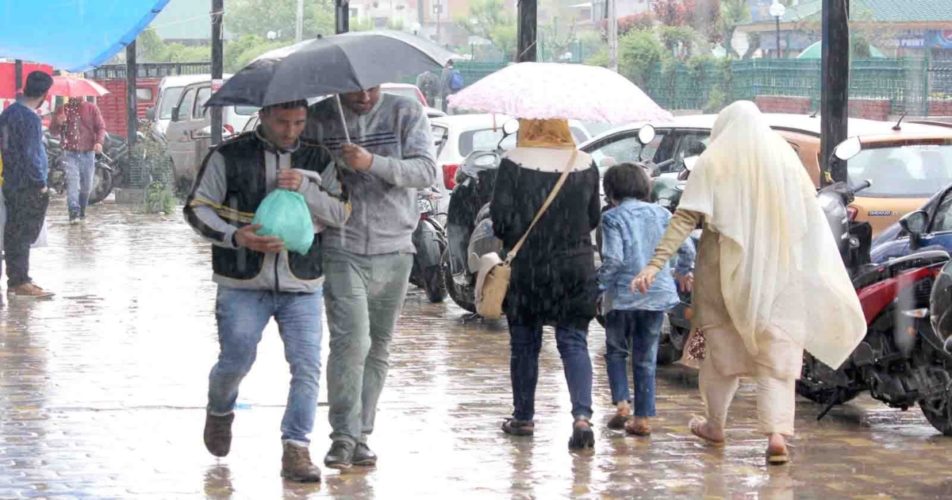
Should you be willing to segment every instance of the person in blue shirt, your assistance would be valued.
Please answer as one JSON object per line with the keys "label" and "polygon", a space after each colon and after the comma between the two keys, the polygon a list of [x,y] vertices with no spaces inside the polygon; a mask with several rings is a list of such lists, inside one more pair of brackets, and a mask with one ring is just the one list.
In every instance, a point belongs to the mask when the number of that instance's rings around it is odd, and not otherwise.
{"label": "person in blue shirt", "polygon": [[29,275],[30,247],[40,234],[49,202],[49,193],[47,185],[48,160],[43,140],[42,122],[36,111],[46,99],[53,82],[52,77],[40,71],[34,71],[28,75],[22,98],[0,113],[0,150],[4,163],[3,194],[8,216],[4,230],[4,249],[8,272],[8,295],[12,297],[35,298],[48,298],[54,295],[34,284]]}
{"label": "person in blue shirt", "polygon": [[[655,378],[657,350],[665,312],[679,303],[677,284],[669,269],[663,270],[646,294],[633,290],[630,283],[652,257],[671,217],[667,210],[650,202],[651,181],[643,168],[629,163],[612,166],[603,179],[604,191],[612,207],[602,215],[602,264],[598,276],[603,312],[606,316],[606,362],[613,403],[616,407],[616,414],[607,425],[614,430],[624,429],[630,434],[642,436],[650,434],[649,418],[655,416]],[[684,284],[689,283],[696,253],[689,239],[681,251],[676,271]],[[634,378],[634,418],[631,410],[626,361],[630,355]]]}

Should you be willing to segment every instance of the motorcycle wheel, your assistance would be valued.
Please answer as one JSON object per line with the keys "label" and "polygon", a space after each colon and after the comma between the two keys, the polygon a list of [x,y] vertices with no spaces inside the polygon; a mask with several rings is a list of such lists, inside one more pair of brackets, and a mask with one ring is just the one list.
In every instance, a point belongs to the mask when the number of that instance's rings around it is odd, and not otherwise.
{"label": "motorcycle wheel", "polygon": [[89,201],[89,205],[95,204],[101,201],[107,197],[113,188],[113,178],[112,173],[110,170],[103,168],[96,168],[94,174],[93,185],[90,194]]}
{"label": "motorcycle wheel", "polygon": [[423,272],[424,288],[428,298],[431,303],[440,303],[444,301],[447,295],[447,285],[444,279],[442,265],[437,265]]}
{"label": "motorcycle wheel", "polygon": [[670,365],[680,360],[683,354],[683,349],[684,343],[688,335],[688,332],[673,326],[669,326],[668,334],[662,333],[662,337],[659,343],[656,360],[658,365]]}
{"label": "motorcycle wheel", "polygon": [[947,390],[943,395],[938,397],[920,401],[919,405],[924,415],[931,425],[946,436],[952,436],[952,390]]}
{"label": "motorcycle wheel", "polygon": [[463,286],[458,284],[454,278],[450,266],[449,257],[448,252],[444,252],[442,258],[442,267],[443,271],[441,274],[445,283],[446,290],[453,301],[461,308],[471,313],[476,313],[474,301],[468,296]]}

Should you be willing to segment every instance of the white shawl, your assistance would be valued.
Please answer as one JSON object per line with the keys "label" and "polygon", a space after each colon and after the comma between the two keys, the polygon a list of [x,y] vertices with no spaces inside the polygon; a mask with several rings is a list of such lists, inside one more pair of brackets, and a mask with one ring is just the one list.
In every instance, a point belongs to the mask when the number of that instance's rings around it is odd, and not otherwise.
{"label": "white shawl", "polygon": [[739,101],[725,108],[718,117],[712,131],[711,142],[693,169],[678,208],[704,213],[706,222],[720,234],[720,286],[731,321],[751,354],[758,353],[758,337],[769,328],[782,332],[826,364],[835,368],[842,364],[865,335],[866,323],[861,307],[816,197],[815,188],[796,154],[784,139],[770,129],[757,107],[749,101]]}

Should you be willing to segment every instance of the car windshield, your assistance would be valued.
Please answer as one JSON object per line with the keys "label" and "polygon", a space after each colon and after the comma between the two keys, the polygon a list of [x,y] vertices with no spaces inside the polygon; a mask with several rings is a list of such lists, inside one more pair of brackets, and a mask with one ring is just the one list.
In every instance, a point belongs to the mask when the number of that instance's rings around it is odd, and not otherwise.
{"label": "car windshield", "polygon": [[179,99],[185,87],[167,87],[161,97],[161,103],[159,111],[159,118],[165,120],[171,119],[172,111]]}
{"label": "car windshield", "polygon": [[[493,128],[476,130],[471,130],[461,133],[459,139],[459,151],[462,156],[467,156],[475,150],[495,150],[500,141],[503,137],[504,133],[501,126],[494,129]],[[501,145],[502,149],[506,150],[514,148],[516,144],[516,135],[514,134],[505,139]]]}
{"label": "car windshield", "polygon": [[253,106],[247,106],[239,105],[234,107],[234,112],[239,115],[246,116],[250,116],[255,114],[259,109],[259,107]]}
{"label": "car windshield", "polygon": [[872,186],[860,192],[860,196],[899,197],[929,197],[952,181],[952,145],[907,145],[863,150],[848,162],[849,177],[853,183],[870,180]]}

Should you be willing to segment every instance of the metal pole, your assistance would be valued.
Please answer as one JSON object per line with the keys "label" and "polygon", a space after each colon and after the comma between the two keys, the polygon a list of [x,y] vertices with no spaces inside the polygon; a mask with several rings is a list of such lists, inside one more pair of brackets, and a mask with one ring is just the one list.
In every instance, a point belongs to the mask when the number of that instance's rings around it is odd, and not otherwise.
{"label": "metal pole", "polygon": [[19,97],[21,95],[23,87],[23,62],[19,59],[15,59],[15,97]]}
{"label": "metal pole", "polygon": [[777,53],[776,58],[780,59],[782,54],[781,50],[780,27],[780,17],[778,16],[774,19],[776,19],[776,41]]}
{"label": "metal pole", "polygon": [[[223,75],[223,50],[222,21],[224,5],[224,0],[211,0],[212,11],[211,12],[211,65],[212,87],[214,91],[220,85]],[[222,142],[222,107],[215,106],[211,108],[211,143],[214,147]]]}
{"label": "metal pole", "polygon": [[518,17],[517,32],[518,48],[516,58],[516,62],[533,62],[537,60],[537,0],[519,0],[518,7]]}
{"label": "metal pole", "polygon": [[608,41],[609,49],[609,56],[610,60],[609,65],[609,69],[616,72],[618,71],[618,40],[617,19],[616,0],[607,0]]}
{"label": "metal pole", "polygon": [[335,0],[335,31],[337,34],[349,32],[349,0]]}
{"label": "metal pole", "polygon": [[822,11],[821,110],[821,162],[826,174],[822,179],[823,184],[847,180],[847,171],[845,162],[832,159],[833,148],[847,138],[849,87],[849,47],[848,0],[822,0]]}
{"label": "metal pole", "polygon": [[439,44],[441,43],[441,16],[443,7],[442,2],[438,1],[435,5],[436,13],[436,43]]}
{"label": "metal pole", "polygon": [[296,42],[302,41],[303,37],[303,30],[304,8],[304,0],[297,0],[296,27],[295,36]]}
{"label": "metal pole", "polygon": [[127,134],[127,145],[130,150],[135,146],[138,123],[138,113],[136,89],[137,89],[137,57],[136,42],[134,39],[126,48],[126,88]]}

